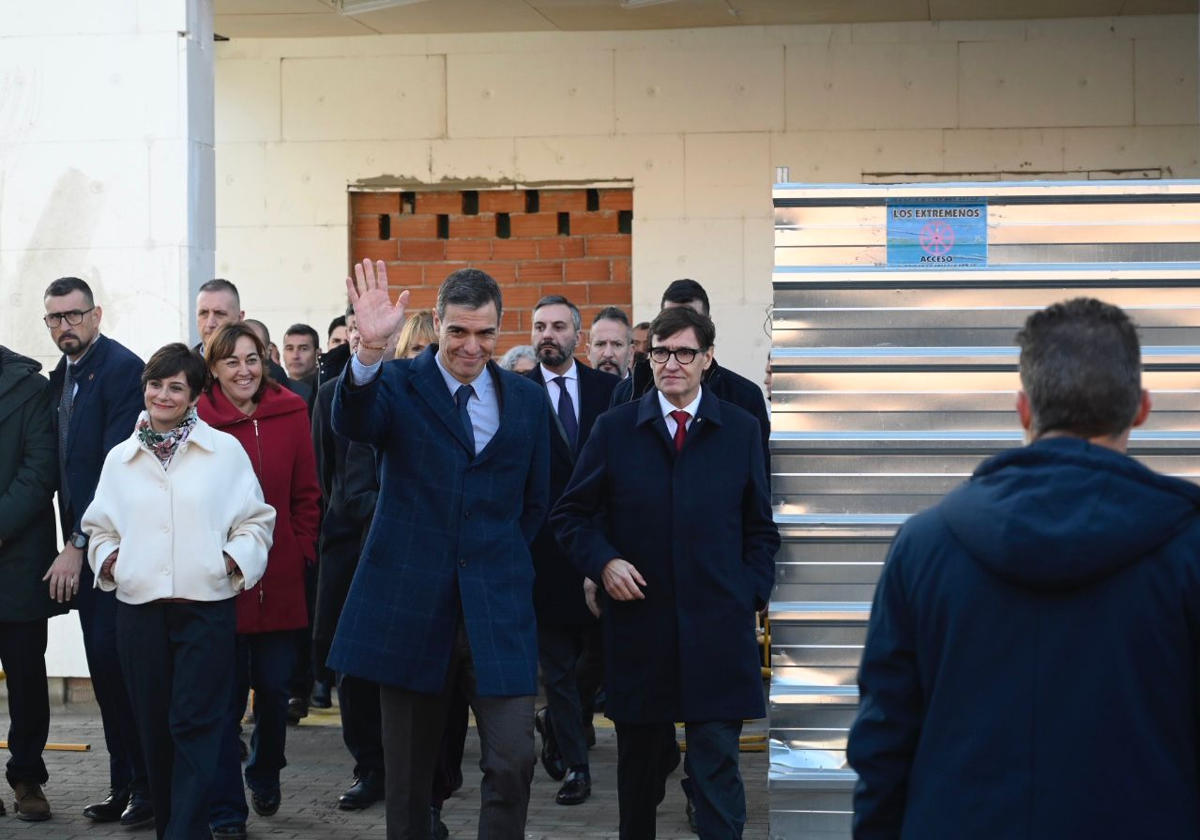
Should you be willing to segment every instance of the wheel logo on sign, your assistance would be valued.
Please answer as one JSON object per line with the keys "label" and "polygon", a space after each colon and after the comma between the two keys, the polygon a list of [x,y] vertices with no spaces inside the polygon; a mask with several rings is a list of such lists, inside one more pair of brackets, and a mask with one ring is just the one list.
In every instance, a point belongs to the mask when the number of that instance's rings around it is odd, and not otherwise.
{"label": "wheel logo on sign", "polygon": [[941,221],[931,221],[920,230],[919,239],[921,247],[928,253],[935,256],[943,255],[953,248],[955,241],[955,235],[953,227],[948,223]]}

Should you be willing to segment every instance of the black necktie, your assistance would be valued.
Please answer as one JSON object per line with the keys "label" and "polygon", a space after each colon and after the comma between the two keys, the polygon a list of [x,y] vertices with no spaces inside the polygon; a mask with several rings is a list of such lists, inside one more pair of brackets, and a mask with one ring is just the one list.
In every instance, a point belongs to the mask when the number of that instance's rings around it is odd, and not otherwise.
{"label": "black necktie", "polygon": [[575,414],[573,402],[567,389],[566,378],[560,375],[552,380],[559,386],[559,397],[557,407],[557,413],[568,439],[572,452],[576,450],[578,434],[578,424]]}
{"label": "black necktie", "polygon": [[476,450],[476,446],[472,420],[467,407],[470,398],[475,392],[471,385],[464,384],[458,388],[455,395],[458,412],[460,420],[463,424],[467,437],[470,443],[470,449],[473,454]]}
{"label": "black necktie", "polygon": [[62,392],[58,408],[58,446],[60,481],[60,494],[62,498],[64,510],[70,503],[68,485],[66,478],[66,471],[68,442],[73,404],[75,385],[73,375],[73,366],[69,361],[65,366]]}

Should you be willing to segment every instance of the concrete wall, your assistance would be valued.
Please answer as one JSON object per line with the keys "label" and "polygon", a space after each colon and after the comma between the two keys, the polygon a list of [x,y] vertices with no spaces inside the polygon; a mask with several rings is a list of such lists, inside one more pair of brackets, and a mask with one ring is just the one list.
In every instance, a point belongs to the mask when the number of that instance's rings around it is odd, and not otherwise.
{"label": "concrete wall", "polygon": [[691,276],[706,284],[714,303],[721,361],[758,380],[769,346],[763,326],[771,299],[772,231],[770,189],[775,165],[790,166],[792,180],[818,182],[1030,177],[1200,177],[1196,16],[1064,20],[737,28],[656,32],[423,36],[232,41],[218,46],[216,112],[217,152],[217,272],[240,284],[245,308],[278,330],[300,319],[322,328],[341,306],[348,249],[346,190],[354,186],[512,182],[561,184],[616,179],[634,184],[633,299],[636,319],[651,317],[663,286],[676,277]]}

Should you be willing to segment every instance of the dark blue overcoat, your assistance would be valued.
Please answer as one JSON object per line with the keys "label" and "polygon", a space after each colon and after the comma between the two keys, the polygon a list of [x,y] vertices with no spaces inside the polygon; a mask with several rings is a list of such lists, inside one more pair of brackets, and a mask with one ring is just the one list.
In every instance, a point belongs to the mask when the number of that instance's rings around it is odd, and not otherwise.
{"label": "dark blue overcoat", "polygon": [[748,412],[718,399],[706,388],[682,451],[677,455],[661,413],[657,389],[637,400],[612,409],[597,420],[567,488],[552,515],[552,523],[571,560],[592,580],[600,581],[603,567],[616,556],[634,564],[646,581],[645,600],[622,602],[606,600],[603,620],[608,718],[625,723],[732,720],[762,717],[765,712],[753,613],[770,599],[779,536],[772,518],[758,423]]}
{"label": "dark blue overcoat", "polygon": [[487,364],[500,399],[500,429],[477,457],[471,450],[454,401],[439,370],[433,346],[416,359],[387,362],[376,379],[361,388],[349,385],[349,365],[336,391],[332,415],[334,432],[375,447],[381,453],[380,490],[375,515],[335,633],[328,664],[337,671],[422,693],[439,693],[443,690],[457,623],[462,615],[470,641],[479,694],[487,696],[535,695],[538,658],[532,592],[534,571],[528,546],[547,513],[549,474],[549,416],[545,392],[525,378]]}
{"label": "dark blue overcoat", "polygon": [[848,758],[860,778],[855,797],[855,840],[1126,840],[1130,837],[1181,840],[1200,837],[1200,487],[1153,472],[1132,458],[1075,438],[1061,436],[992,457],[938,505],[907,520],[893,544],[876,593],[859,678],[861,705],[849,738]]}

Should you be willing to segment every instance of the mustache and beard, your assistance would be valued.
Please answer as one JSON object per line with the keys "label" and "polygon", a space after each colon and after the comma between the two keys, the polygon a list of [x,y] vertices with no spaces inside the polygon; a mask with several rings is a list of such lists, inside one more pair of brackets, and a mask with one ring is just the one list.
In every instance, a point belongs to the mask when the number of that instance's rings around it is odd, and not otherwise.
{"label": "mustache and beard", "polygon": [[576,342],[572,342],[569,346],[561,345],[552,339],[544,339],[537,349],[538,360],[549,367],[555,367],[563,364],[572,357],[576,348]]}

